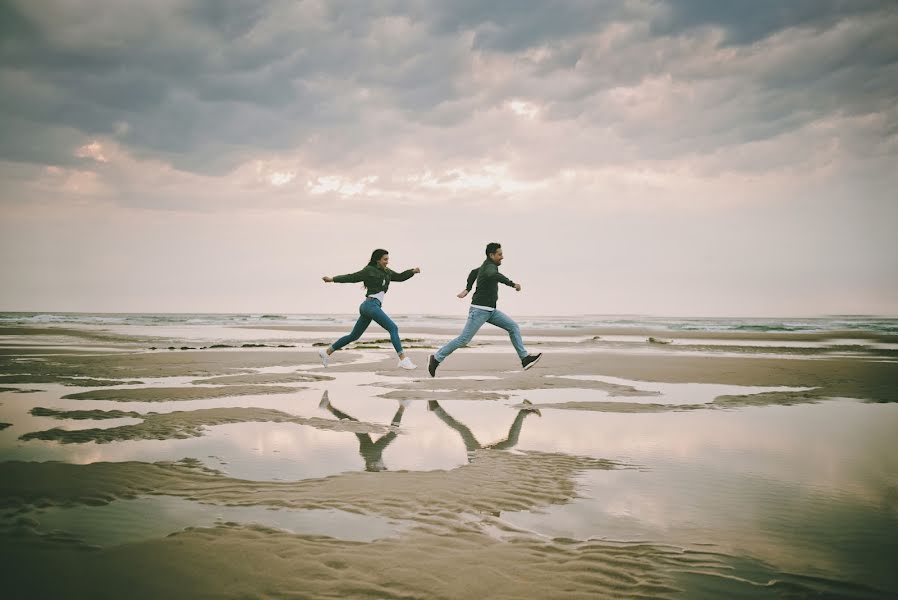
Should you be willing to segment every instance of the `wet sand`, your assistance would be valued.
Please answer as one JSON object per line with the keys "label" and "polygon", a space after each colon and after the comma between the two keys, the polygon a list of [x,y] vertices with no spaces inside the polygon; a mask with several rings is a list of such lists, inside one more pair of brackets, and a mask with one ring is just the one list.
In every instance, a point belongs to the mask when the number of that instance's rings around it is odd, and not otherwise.
{"label": "wet sand", "polygon": [[[534,349],[546,353],[534,369],[523,372],[506,339],[489,336],[449,357],[432,380],[425,371],[428,349],[410,349],[418,371],[396,370],[396,358],[375,339],[339,354],[325,370],[313,345],[333,338],[335,328],[304,328],[292,347],[148,350],[161,339],[88,329],[8,327],[0,330],[0,346],[8,339],[0,360],[0,557],[8,574],[3,588],[14,598],[131,596],[136,598],[257,597],[533,598],[658,597],[889,597],[898,592],[898,580],[887,564],[898,548],[898,465],[892,446],[898,419],[898,364],[890,350],[861,345],[846,353],[822,343],[839,337],[889,344],[895,340],[860,333],[717,335],[720,340],[823,342],[807,349],[708,344],[716,335],[687,331],[677,339],[702,339],[702,343],[655,344],[660,332],[632,332],[646,341],[605,343],[591,330],[530,331]],[[66,511],[89,506],[101,511],[144,498],[177,498],[209,516],[203,523],[121,543],[89,542],[64,526]],[[324,510],[389,523],[393,531],[360,541],[214,516],[235,508],[299,515]],[[120,530],[138,532],[148,519],[164,526],[169,515],[125,511]],[[437,347],[446,330],[423,329],[402,333]],[[179,339],[174,346],[199,346],[196,339]],[[257,342],[274,346],[263,328]]]}

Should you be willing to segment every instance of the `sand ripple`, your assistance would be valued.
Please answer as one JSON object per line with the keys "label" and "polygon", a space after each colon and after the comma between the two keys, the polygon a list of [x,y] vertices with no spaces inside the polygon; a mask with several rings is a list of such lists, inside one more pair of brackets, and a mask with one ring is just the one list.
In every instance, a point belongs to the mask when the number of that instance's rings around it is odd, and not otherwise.
{"label": "sand ripple", "polygon": [[122,402],[161,402],[197,400],[241,396],[291,393],[306,388],[298,387],[268,386],[262,385],[232,385],[217,387],[156,387],[104,390],[95,390],[65,395],[62,399],[87,400],[104,400]]}
{"label": "sand ripple", "polygon": [[34,415],[76,419],[107,419],[128,417],[144,419],[141,423],[109,428],[95,428],[75,430],[57,428],[23,434],[20,438],[25,441],[37,439],[65,443],[104,443],[131,440],[151,440],[182,439],[202,436],[206,427],[233,423],[262,422],[295,423],[325,430],[380,434],[390,429],[381,425],[355,421],[300,417],[272,409],[245,407],[203,409],[162,413],[141,413],[130,411],[104,411],[100,410],[62,411],[37,407],[30,412]]}

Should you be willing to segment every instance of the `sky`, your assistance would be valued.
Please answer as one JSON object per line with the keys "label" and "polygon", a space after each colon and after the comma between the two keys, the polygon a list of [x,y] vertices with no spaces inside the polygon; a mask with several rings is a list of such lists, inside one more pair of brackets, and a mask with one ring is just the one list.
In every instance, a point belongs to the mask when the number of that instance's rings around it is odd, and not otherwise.
{"label": "sky", "polygon": [[0,0],[0,311],[353,313],[364,294],[357,284],[324,284],[320,277],[358,271],[376,247],[388,249],[394,270],[420,267],[423,273],[391,287],[384,308],[392,313],[465,315],[467,301],[455,298],[490,241],[503,244],[502,272],[522,285],[522,292],[501,288],[499,306],[511,315],[646,314],[665,316],[804,316],[830,314],[898,314],[898,4],[890,0],[620,1],[481,0],[437,1],[99,0]]}

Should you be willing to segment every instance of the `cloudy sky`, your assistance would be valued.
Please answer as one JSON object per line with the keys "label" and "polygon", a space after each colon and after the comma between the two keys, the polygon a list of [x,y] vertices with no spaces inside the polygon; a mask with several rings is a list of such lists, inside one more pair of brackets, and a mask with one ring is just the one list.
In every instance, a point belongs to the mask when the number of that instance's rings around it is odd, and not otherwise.
{"label": "cloudy sky", "polygon": [[471,1],[0,0],[0,310],[199,312],[354,312],[363,292],[355,285],[323,284],[319,277],[356,271],[376,246],[389,249],[393,268],[421,267],[423,274],[391,288],[385,308],[394,313],[464,314],[464,302],[454,298],[490,240],[502,243],[507,257],[502,270],[523,285],[523,292],[503,291],[499,302],[510,314],[616,314],[772,316],[859,313],[898,315],[898,4],[892,1],[834,0]]}

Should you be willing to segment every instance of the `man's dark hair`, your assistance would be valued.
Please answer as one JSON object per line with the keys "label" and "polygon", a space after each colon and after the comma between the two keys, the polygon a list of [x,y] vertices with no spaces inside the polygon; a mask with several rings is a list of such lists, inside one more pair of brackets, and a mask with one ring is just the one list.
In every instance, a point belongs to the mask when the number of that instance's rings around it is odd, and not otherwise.
{"label": "man's dark hair", "polygon": [[485,252],[488,258],[492,254],[496,252],[501,248],[501,244],[494,242],[487,244]]}

